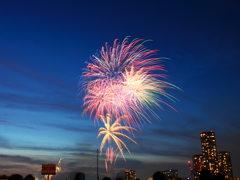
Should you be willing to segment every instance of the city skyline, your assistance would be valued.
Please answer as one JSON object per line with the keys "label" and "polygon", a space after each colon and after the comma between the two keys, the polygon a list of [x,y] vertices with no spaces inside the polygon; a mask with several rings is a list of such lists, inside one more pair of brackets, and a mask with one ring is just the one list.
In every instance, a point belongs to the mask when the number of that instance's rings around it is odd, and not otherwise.
{"label": "city skyline", "polygon": [[212,131],[206,131],[208,132],[204,132],[200,133],[200,139],[202,152],[201,154],[193,155],[192,158],[192,163],[193,167],[190,167],[191,172],[194,176],[194,178],[199,178],[199,176],[202,170],[208,170],[213,176],[218,173],[222,174],[224,175],[226,179],[232,179],[233,177],[233,172],[230,152],[226,150],[221,151],[217,151],[217,145],[215,133]]}
{"label": "city skyline", "polygon": [[[191,177],[187,161],[191,159],[193,154],[201,154],[199,139],[199,133],[212,130],[216,135],[218,152],[228,150],[231,154],[234,177],[240,177],[240,173],[235,170],[240,168],[240,157],[238,151],[238,145],[240,134],[239,94],[240,88],[239,78],[240,40],[239,4],[237,0],[230,1],[214,1],[208,2],[187,0],[182,2],[176,0],[164,1],[129,1],[83,2],[75,0],[69,2],[63,1],[19,1],[13,0],[0,2],[0,70],[0,158],[0,174],[10,175],[15,172],[25,176],[30,173],[42,179],[39,170],[42,164],[55,164],[62,158],[62,172],[52,179],[70,179],[76,171],[86,172],[86,180],[96,179],[96,153],[100,146],[101,139],[97,138],[99,126],[88,114],[83,114],[83,95],[78,86],[79,79],[91,56],[95,54],[107,42],[111,45],[116,37],[121,43],[126,36],[131,36],[130,40],[137,38],[153,41],[146,42],[145,46],[152,50],[158,50],[156,57],[164,59],[162,63],[166,70],[167,81],[182,89],[180,90],[169,89],[166,91],[180,101],[173,102],[163,97],[163,100],[173,107],[176,111],[162,104],[164,109],[156,113],[162,120],[150,119],[153,124],[147,123],[141,124],[142,130],[137,132],[131,138],[139,144],[123,139],[132,154],[125,153],[126,163],[120,154],[116,165],[115,173],[128,169],[134,169],[139,179],[146,179],[158,170],[177,169],[179,177]],[[100,179],[106,174],[105,167],[105,153],[99,159],[99,165]]]}

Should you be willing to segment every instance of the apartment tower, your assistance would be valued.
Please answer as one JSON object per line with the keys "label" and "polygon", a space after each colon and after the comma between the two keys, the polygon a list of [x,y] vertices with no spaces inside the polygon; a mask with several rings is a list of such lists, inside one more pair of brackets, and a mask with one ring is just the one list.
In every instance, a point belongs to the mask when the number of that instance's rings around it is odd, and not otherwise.
{"label": "apartment tower", "polygon": [[211,174],[218,173],[219,171],[218,159],[217,152],[216,141],[215,137],[215,133],[211,131],[207,132],[202,132],[200,135],[202,151],[202,165],[201,169],[205,169],[209,170]]}
{"label": "apartment tower", "polygon": [[226,151],[222,151],[218,153],[218,155],[219,169],[220,173],[224,175],[226,179],[232,179],[233,177],[232,167],[231,162],[230,152]]}
{"label": "apartment tower", "polygon": [[193,163],[193,171],[192,169],[191,174],[195,175],[194,176],[193,178],[195,179],[199,178],[200,172],[201,170],[202,172],[203,164],[203,158],[202,154],[198,154],[200,155],[195,155],[192,157]]}
{"label": "apartment tower", "polygon": [[125,170],[125,180],[136,180],[136,171],[132,170]]}

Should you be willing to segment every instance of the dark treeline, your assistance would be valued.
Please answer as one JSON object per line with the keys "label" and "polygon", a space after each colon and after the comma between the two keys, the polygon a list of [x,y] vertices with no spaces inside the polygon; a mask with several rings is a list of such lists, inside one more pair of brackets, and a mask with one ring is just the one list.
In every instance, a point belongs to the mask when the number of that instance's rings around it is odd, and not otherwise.
{"label": "dark treeline", "polygon": [[0,179],[8,179],[9,177],[10,176],[4,175],[0,175]]}

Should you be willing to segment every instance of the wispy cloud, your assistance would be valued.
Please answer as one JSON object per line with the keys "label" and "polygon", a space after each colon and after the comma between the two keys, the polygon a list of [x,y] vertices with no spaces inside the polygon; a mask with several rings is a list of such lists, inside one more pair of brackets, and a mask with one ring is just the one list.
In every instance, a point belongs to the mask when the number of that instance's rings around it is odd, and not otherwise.
{"label": "wispy cloud", "polygon": [[0,158],[1,158],[3,162],[9,162],[20,163],[35,164],[43,164],[44,162],[45,161],[33,159],[29,157],[16,155],[6,155],[0,154]]}

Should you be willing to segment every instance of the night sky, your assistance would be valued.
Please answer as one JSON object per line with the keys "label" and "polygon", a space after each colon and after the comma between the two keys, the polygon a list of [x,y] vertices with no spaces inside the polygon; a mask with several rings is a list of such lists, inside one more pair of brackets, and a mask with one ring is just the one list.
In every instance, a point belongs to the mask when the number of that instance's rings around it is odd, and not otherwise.
{"label": "night sky", "polygon": [[[178,169],[179,177],[190,177],[190,172],[187,162],[196,154],[202,154],[199,133],[212,130],[216,133],[217,151],[229,151],[231,155],[234,177],[240,177],[240,157],[239,153],[240,129],[240,85],[239,81],[240,73],[240,10],[240,4],[238,0],[185,0],[107,1],[67,1],[27,0],[23,1],[7,0],[1,0],[0,6],[0,174],[10,175],[14,173],[19,173],[24,176],[30,173],[39,178],[43,178],[39,171],[41,164],[55,164],[62,158],[63,173],[57,175],[54,179],[71,179],[74,172],[80,171],[85,172],[87,180],[96,179],[96,152],[100,145],[102,139],[97,137],[99,125],[94,125],[94,120],[87,114],[82,114],[83,94],[79,93],[78,80],[91,57],[107,42],[111,45],[116,37],[120,42],[127,36],[131,36],[130,40],[137,38],[153,40],[145,43],[146,48],[160,50],[157,56],[170,58],[162,62],[166,69],[167,81],[181,88],[182,90],[167,89],[168,93],[176,97],[179,101],[173,102],[163,97],[166,102],[175,108],[177,112],[167,106],[163,105],[164,110],[157,112],[162,120],[151,119],[153,124],[146,123],[142,127],[142,132],[136,132],[134,139],[139,145],[134,144],[130,141],[124,140],[132,153],[130,156],[125,150],[126,162],[120,156],[116,164],[115,173],[127,169],[134,169],[141,180],[150,177],[156,170]],[[102,155],[99,160],[100,179],[105,176],[104,160],[106,156]]]}

